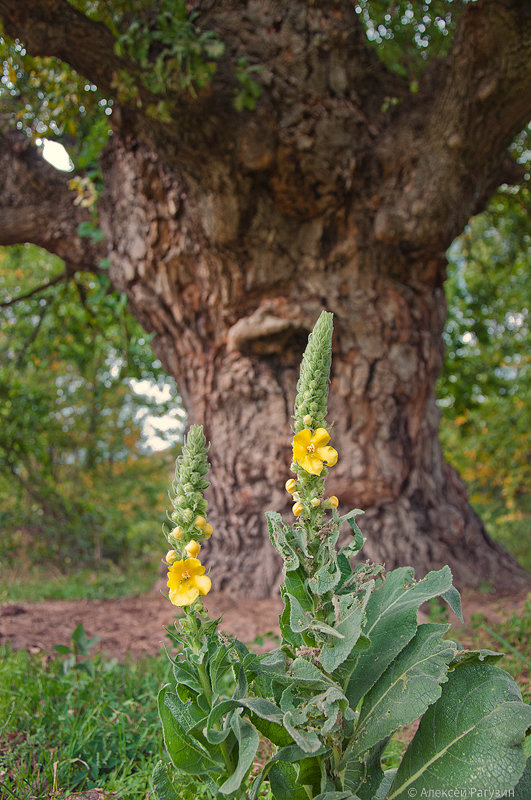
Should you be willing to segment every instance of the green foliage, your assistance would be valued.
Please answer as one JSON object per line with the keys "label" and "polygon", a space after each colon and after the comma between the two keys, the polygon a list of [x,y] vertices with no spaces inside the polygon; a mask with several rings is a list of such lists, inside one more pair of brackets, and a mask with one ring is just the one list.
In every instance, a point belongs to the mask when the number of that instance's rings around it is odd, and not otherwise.
{"label": "green foliage", "polygon": [[356,0],[355,7],[366,30],[368,40],[375,47],[377,55],[391,71],[410,80],[410,89],[413,93],[418,90],[418,80],[429,64],[430,58],[434,56],[444,57],[449,50],[458,18],[467,0],[456,2],[452,0],[402,0],[390,3],[385,0]]}
{"label": "green foliage", "polygon": [[446,456],[469,484],[471,501],[492,534],[511,550],[527,568],[531,568],[531,551],[526,533],[531,517],[529,411],[528,399],[531,390],[529,310],[531,306],[530,274],[531,230],[529,226],[531,195],[527,186],[500,190],[485,213],[473,219],[449,251],[450,270],[446,288],[449,312],[445,333],[446,353],[444,371],[438,386],[439,403],[443,409],[441,436]]}
{"label": "green foliage", "polygon": [[[210,620],[198,599],[180,603],[186,608],[174,638],[180,647],[173,661],[173,678],[159,693],[159,711],[167,751],[177,772],[199,774],[212,796],[256,799],[263,783],[267,783],[275,800],[310,797],[316,800],[399,800],[427,792],[441,792],[457,785],[468,791],[505,793],[515,788],[516,796],[525,796],[526,754],[522,746],[531,721],[531,708],[523,703],[519,689],[510,676],[495,665],[500,654],[489,651],[466,651],[447,637],[448,624],[418,623],[418,610],[428,599],[441,598],[460,616],[460,599],[447,566],[416,581],[411,567],[402,567],[386,573],[384,567],[366,562],[351,566],[350,559],[358,554],[365,541],[353,518],[359,511],[340,516],[323,503],[321,486],[320,504],[329,516],[302,515],[290,526],[274,511],[267,515],[271,542],[284,561],[284,611],[279,619],[282,638],[279,648],[261,656],[250,652],[241,642],[218,635],[217,620]],[[327,383],[331,337],[330,317],[323,312],[304,355],[299,392]],[[420,717],[420,724],[396,768],[386,769],[385,752],[390,738]],[[153,773],[153,788],[160,800],[174,800],[177,796],[170,768],[159,764]],[[272,753],[249,788],[249,775],[258,750],[259,733],[268,740]],[[351,527],[352,538],[338,546],[340,530],[345,522]],[[299,483],[306,482],[298,470]]]}
{"label": "green foliage", "polygon": [[[4,646],[0,650],[0,770],[5,797],[10,797],[9,790],[17,797],[50,797],[52,789],[72,791],[99,787],[104,783],[106,789],[127,797],[144,797],[149,787],[147,778],[156,759],[160,758],[160,740],[156,710],[149,700],[167,675],[166,659],[162,657],[119,663],[90,653],[93,641],[84,639],[84,633],[79,627],[73,635],[71,645],[57,645],[58,657],[54,658],[41,653],[31,655],[25,651],[13,652]],[[182,799],[190,800],[195,796],[191,793]]]}
{"label": "green foliage", "polygon": [[130,3],[121,21],[115,27],[115,52],[121,56],[126,54],[141,67],[143,83],[152,94],[166,94],[175,91],[187,91],[195,96],[195,87],[204,87],[209,83],[216,68],[216,62],[224,53],[224,45],[214,32],[202,30],[197,23],[198,16],[196,12],[188,13],[184,0],[164,0],[156,6],[146,8],[146,4],[141,2]]}
{"label": "green foliage", "polygon": [[124,296],[109,291],[107,276],[78,275],[31,295],[32,290],[61,276],[62,262],[34,248],[25,246],[2,251],[0,258],[0,288],[4,301],[25,295],[30,296],[3,309],[4,322],[0,336],[0,466],[0,489],[5,500],[0,517],[3,558],[23,557],[30,561],[53,560],[67,567],[106,558],[126,561],[134,547],[137,554],[150,551],[152,509],[159,507],[162,513],[169,462],[167,454],[148,454],[143,446],[139,416],[167,411],[169,405],[133,393],[129,382],[132,378],[163,382],[168,380],[154,360],[147,337],[127,313]]}
{"label": "green foliage", "polygon": [[132,538],[128,529],[127,560],[117,565],[107,559],[83,569],[65,558],[66,563],[55,566],[42,546],[43,555],[36,559],[31,557],[32,550],[29,543],[25,551],[19,537],[13,537],[17,544],[10,549],[10,555],[6,558],[7,546],[3,551],[3,563],[9,564],[9,570],[0,571],[0,602],[34,602],[40,600],[110,599],[131,596],[132,590],[136,594],[147,592],[153,587],[153,575],[160,562],[158,555],[150,552],[142,552],[153,532],[151,526],[142,532],[142,538]]}
{"label": "green foliage", "polygon": [[236,71],[236,79],[240,86],[234,89],[233,107],[239,112],[245,109],[253,111],[256,107],[257,101],[261,94],[261,85],[252,77],[259,75],[264,69],[259,65],[249,65],[246,58],[241,58],[237,60]]}
{"label": "green foliage", "polygon": [[112,110],[112,100],[104,97],[95,86],[58,59],[33,57],[27,52],[22,42],[9,40],[0,30],[0,56],[3,62],[0,86],[0,100],[2,104],[2,118],[39,143],[45,137],[64,142],[76,168],[98,172],[97,154],[106,143],[110,133],[108,118]]}

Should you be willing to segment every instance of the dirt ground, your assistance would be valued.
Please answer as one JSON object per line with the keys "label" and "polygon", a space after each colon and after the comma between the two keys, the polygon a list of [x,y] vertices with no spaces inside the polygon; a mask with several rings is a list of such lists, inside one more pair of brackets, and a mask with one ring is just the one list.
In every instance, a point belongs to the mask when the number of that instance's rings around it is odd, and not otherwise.
{"label": "dirt ground", "polygon": [[[8,603],[0,606],[0,643],[10,642],[14,649],[26,648],[31,652],[51,651],[54,644],[67,644],[76,625],[82,623],[88,636],[100,636],[98,648],[122,660],[128,652],[136,657],[148,654],[155,654],[162,648],[165,638],[165,626],[171,625],[175,618],[175,609],[157,588],[145,595],[112,600],[43,601],[36,603]],[[239,639],[249,644],[268,633],[278,633],[278,615],[283,607],[280,599],[255,600],[222,593],[211,592],[205,599],[205,606],[212,617],[223,615],[221,630],[236,634]],[[464,591],[462,599],[465,623],[469,625],[472,615],[480,612],[485,616],[488,624],[495,624],[509,618],[514,614],[522,615],[526,596],[525,592],[502,598]],[[272,649],[272,642],[265,641],[266,649]],[[451,622],[458,623],[457,619],[452,615]]]}

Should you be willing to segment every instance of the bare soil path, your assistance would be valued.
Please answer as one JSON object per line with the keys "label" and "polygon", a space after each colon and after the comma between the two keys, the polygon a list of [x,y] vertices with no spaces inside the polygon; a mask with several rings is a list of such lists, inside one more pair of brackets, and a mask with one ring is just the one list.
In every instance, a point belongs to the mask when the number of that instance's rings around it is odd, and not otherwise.
{"label": "bare soil path", "polygon": [[[162,648],[165,638],[165,626],[171,625],[176,616],[175,609],[157,589],[145,595],[109,600],[42,601],[37,603],[8,603],[0,606],[0,643],[10,643],[14,649],[26,648],[31,652],[50,651],[55,644],[67,644],[76,625],[82,623],[88,636],[99,636],[101,640],[98,647],[113,657],[123,659],[128,652],[135,657],[156,653]],[[278,633],[278,616],[282,608],[281,599],[255,600],[227,593],[211,592],[205,599],[205,606],[212,617],[223,615],[221,630],[236,634],[240,640],[249,643],[268,633]],[[496,597],[464,591],[463,596],[464,623],[469,625],[473,614],[482,613],[489,625],[502,622],[515,614],[521,616],[524,612],[525,592],[505,597]],[[458,623],[457,619],[452,616],[451,622]],[[270,641],[266,649],[273,647]]]}
{"label": "bare soil path", "polygon": [[[88,636],[100,636],[99,649],[122,660],[128,652],[135,657],[156,654],[163,646],[166,634],[164,628],[172,624],[176,617],[176,610],[165,597],[154,591],[145,595],[109,600],[80,600],[64,601],[48,600],[35,603],[8,603],[0,606],[0,644],[10,643],[13,649],[27,649],[31,652],[50,651],[55,644],[67,644],[75,627],[81,622]],[[280,598],[273,600],[250,600],[223,593],[211,592],[205,599],[205,606],[212,618],[223,615],[220,630],[236,634],[240,640],[248,643],[269,632],[278,633],[278,616],[283,607]]]}

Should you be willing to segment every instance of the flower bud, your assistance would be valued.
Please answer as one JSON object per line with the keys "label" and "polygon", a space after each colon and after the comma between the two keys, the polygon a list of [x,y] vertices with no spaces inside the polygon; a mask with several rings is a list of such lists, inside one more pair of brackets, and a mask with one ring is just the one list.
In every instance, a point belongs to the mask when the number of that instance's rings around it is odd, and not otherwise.
{"label": "flower bud", "polygon": [[192,540],[185,546],[185,550],[191,558],[197,558],[198,555],[201,549],[201,547],[197,541]]}
{"label": "flower bud", "polygon": [[210,523],[206,523],[202,531],[205,538],[209,538],[212,534],[213,532],[213,528],[211,524]]}
{"label": "flower bud", "polygon": [[293,479],[288,479],[285,484],[285,488],[288,493],[293,494],[296,490],[297,486],[297,482]]}
{"label": "flower bud", "polygon": [[311,501],[311,505],[315,508],[319,507],[321,504],[321,502],[320,498],[314,497]]}
{"label": "flower bud", "polygon": [[177,526],[171,533],[172,536],[176,539],[180,539],[183,535],[183,531],[181,527]]}
{"label": "flower bud", "polygon": [[190,521],[193,515],[191,509],[187,508],[186,507],[183,511],[183,514],[186,520],[189,521]]}
{"label": "flower bud", "polygon": [[294,515],[298,517],[302,512],[304,509],[304,507],[302,503],[298,501],[293,505],[292,510]]}
{"label": "flower bud", "polygon": [[313,423],[313,419],[311,415],[310,414],[306,414],[303,418],[303,423],[307,429],[311,427]]}
{"label": "flower bud", "polygon": [[194,526],[198,528],[199,530],[203,530],[206,524],[206,520],[204,516],[199,515],[195,518],[194,525]]}
{"label": "flower bud", "polygon": [[166,562],[170,565],[178,559],[178,555],[176,551],[172,549],[167,552],[167,553],[165,557]]}
{"label": "flower bud", "polygon": [[337,508],[339,504],[339,499],[335,496],[330,496],[327,500],[327,505],[331,508]]}

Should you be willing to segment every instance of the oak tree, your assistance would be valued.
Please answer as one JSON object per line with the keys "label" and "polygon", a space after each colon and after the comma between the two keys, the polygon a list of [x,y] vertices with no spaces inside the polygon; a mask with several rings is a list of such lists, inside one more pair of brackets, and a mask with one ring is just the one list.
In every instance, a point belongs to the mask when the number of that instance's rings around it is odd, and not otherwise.
{"label": "oak tree", "polygon": [[[57,58],[109,109],[112,134],[100,157],[102,189],[96,205],[104,240],[79,236],[80,224],[93,219],[65,178],[45,165],[20,132],[8,131],[6,112],[1,151],[0,244],[31,241],[64,258],[67,273],[109,265],[110,280],[127,295],[133,313],[153,336],[154,351],[176,380],[192,422],[202,423],[212,444],[211,520],[217,531],[209,558],[215,583],[266,596],[277,584],[279,567],[266,540],[263,510],[289,508],[283,488],[291,460],[289,433],[298,362],[309,330],[323,307],[336,314],[330,416],[335,420],[332,442],[341,453],[329,487],[347,506],[362,506],[370,556],[391,566],[410,563],[422,570],[449,562],[459,585],[489,578],[501,586],[513,585],[519,572],[512,558],[490,539],[468,503],[464,483],[442,457],[434,389],[443,358],[445,251],[472,215],[483,209],[497,185],[517,181],[522,173],[507,149],[531,116],[531,5],[521,0],[354,2],[350,0],[227,0],[96,2],[57,0],[0,0],[0,19],[20,59],[3,81],[19,129],[31,131],[28,106],[39,101],[41,117],[50,112],[45,89],[59,95]],[[24,55],[46,59],[46,69],[25,73],[20,64]]]}

